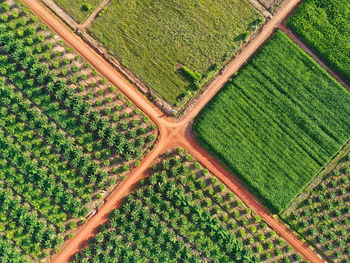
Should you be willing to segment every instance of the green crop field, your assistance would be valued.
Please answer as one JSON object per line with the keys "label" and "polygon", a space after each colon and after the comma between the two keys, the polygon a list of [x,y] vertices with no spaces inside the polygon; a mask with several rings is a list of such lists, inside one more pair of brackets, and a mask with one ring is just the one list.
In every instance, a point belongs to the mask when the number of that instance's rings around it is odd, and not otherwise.
{"label": "green crop field", "polygon": [[194,125],[194,130],[199,143],[220,158],[251,190],[256,192],[265,204],[276,212],[280,212],[287,207],[290,203],[314,177],[323,166],[336,154],[349,138],[350,134],[350,95],[347,90],[338,83],[324,70],[287,37],[284,33],[278,31],[272,38],[253,58],[223,89],[206,107],[197,118]]}
{"label": "green crop field", "polygon": [[161,156],[153,167],[148,178],[142,181],[130,195],[125,198],[121,207],[112,211],[109,216],[109,221],[101,227],[95,237],[90,239],[87,246],[75,255],[75,262],[198,262],[274,262],[278,263],[301,262],[301,256],[269,227],[259,216],[252,211],[220,181],[180,148],[177,153],[173,150],[169,151]]}
{"label": "green crop field", "polygon": [[183,64],[192,71],[200,73],[199,76],[205,78],[206,73],[213,69],[217,71],[221,61],[228,58],[241,44],[243,39],[264,19],[246,0],[198,0],[192,1],[182,0],[178,1],[170,0],[130,0],[126,1],[116,0],[108,5],[105,12],[89,27],[89,32],[105,46],[109,52],[117,58],[124,66],[130,70],[149,87],[159,95],[170,103],[175,104],[186,91],[194,91],[193,83],[181,74],[180,68]]}
{"label": "green crop field", "polygon": [[350,1],[338,0],[318,1],[320,0],[305,0],[290,19],[288,21],[288,25],[310,45],[318,52],[336,69],[346,77],[349,82],[350,80]]}
{"label": "green crop field", "polygon": [[83,23],[89,16],[98,6],[102,1],[103,0],[54,0],[57,4],[59,6],[65,10],[75,21],[79,23]]}

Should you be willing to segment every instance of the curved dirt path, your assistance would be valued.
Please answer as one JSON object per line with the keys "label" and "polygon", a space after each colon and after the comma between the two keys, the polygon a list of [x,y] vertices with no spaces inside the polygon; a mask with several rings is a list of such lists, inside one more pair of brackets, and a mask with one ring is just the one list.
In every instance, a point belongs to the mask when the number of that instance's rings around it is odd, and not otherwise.
{"label": "curved dirt path", "polygon": [[324,262],[321,258],[301,241],[281,223],[272,217],[252,195],[235,180],[233,176],[223,169],[216,160],[196,143],[191,132],[191,126],[194,118],[225,83],[257,50],[271,35],[273,31],[301,0],[285,0],[278,12],[264,27],[258,36],[250,42],[244,50],[223,70],[222,74],[209,85],[207,90],[193,107],[189,110],[187,115],[178,123],[173,122],[164,117],[162,113],[141,94],[135,89],[101,57],[67,27],[63,24],[37,0],[22,0],[34,13],[57,33],[68,44],[73,48],[132,101],[156,123],[159,129],[158,144],[146,157],[138,168],[134,169],[127,179],[119,185],[105,201],[98,211],[88,222],[78,229],[73,238],[66,243],[62,251],[53,257],[52,262],[66,262],[85,245],[89,238],[94,235],[97,228],[107,220],[107,216],[111,210],[117,207],[124,196],[131,192],[133,187],[142,177],[147,176],[147,172],[152,163],[167,149],[174,146],[182,146],[222,181],[254,211],[258,214],[283,238],[298,252],[307,260],[311,262]]}

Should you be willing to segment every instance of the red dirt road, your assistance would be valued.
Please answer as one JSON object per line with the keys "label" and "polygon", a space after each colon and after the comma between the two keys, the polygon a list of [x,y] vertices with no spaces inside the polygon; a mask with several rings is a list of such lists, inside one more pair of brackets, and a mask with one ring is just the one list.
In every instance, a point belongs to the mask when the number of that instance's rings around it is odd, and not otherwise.
{"label": "red dirt road", "polygon": [[122,92],[153,120],[158,125],[159,131],[158,144],[146,157],[138,168],[133,170],[126,180],[117,187],[93,217],[77,231],[73,238],[66,243],[62,251],[53,257],[52,262],[68,262],[70,258],[84,246],[89,238],[94,235],[97,227],[105,222],[110,211],[118,206],[122,198],[130,192],[135,184],[143,177],[147,175],[147,170],[160,154],[172,147],[180,146],[185,149],[222,181],[254,211],[259,215],[283,238],[298,252],[307,260],[311,262],[324,262],[319,256],[285,227],[282,223],[272,217],[252,195],[235,180],[233,176],[222,168],[205,150],[198,146],[191,133],[191,126],[194,118],[227,81],[257,50],[271,35],[274,29],[279,26],[281,22],[298,4],[302,0],[285,0],[278,12],[264,27],[258,36],[250,42],[244,50],[223,70],[222,74],[209,85],[206,91],[183,119],[176,123],[164,118],[162,113],[131,85],[102,58],[68,28],[63,24],[37,0],[22,0],[32,11],[59,35],[74,49]]}

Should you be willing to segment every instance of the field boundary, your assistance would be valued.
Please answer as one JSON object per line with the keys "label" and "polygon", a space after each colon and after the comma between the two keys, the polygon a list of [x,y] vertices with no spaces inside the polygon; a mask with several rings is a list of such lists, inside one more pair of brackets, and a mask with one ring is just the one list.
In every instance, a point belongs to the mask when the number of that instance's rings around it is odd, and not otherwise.
{"label": "field boundary", "polygon": [[58,17],[70,27],[75,30],[78,28],[79,24],[69,15],[60,7],[52,0],[39,0],[41,1]]}
{"label": "field boundary", "polygon": [[[297,198],[292,202],[293,207],[288,207],[288,210],[292,209],[296,209],[300,204],[302,202],[310,195],[311,191],[317,187],[321,183],[326,179],[327,174],[333,170],[342,166],[342,163],[339,163],[346,155],[350,153],[350,139],[338,153],[336,157],[330,161],[333,163],[328,167],[324,169],[318,177],[314,179],[314,180],[307,188],[304,192],[307,191],[304,195],[302,200],[301,198],[297,203]],[[310,240],[302,233],[301,233],[296,229],[288,222],[287,218],[292,211],[288,211],[287,214],[285,210],[279,217],[285,223],[292,232],[301,239],[308,244],[324,259],[329,262],[333,262],[315,243]]]}
{"label": "field boundary", "polygon": [[[220,70],[209,80],[205,83],[201,89],[197,91],[195,95],[185,104],[179,112],[180,113],[177,117],[177,120],[183,120],[186,116],[198,102],[200,100],[205,96],[207,90],[212,84],[212,82],[216,81],[227,69],[230,66],[249,44],[257,38],[263,30],[265,25],[270,21],[265,19],[265,23],[261,24],[260,28],[259,28],[249,36],[249,40],[240,47],[232,56],[227,62],[222,65]],[[257,53],[265,43],[274,35],[274,30],[273,33],[268,37],[262,43],[256,50]],[[253,53],[247,58],[246,63],[253,57],[255,53]],[[244,66],[244,64],[236,71],[238,72],[240,68]],[[234,75],[232,73],[231,77]]]}
{"label": "field boundary", "polygon": [[348,82],[343,76],[343,75],[334,68],[326,61],[324,59],[315,49],[306,44],[302,38],[298,35],[290,28],[285,24],[284,23],[279,25],[279,29],[283,31],[287,36],[310,56],[324,69],[338,82],[343,86],[349,91],[350,91],[350,85],[349,87]]}
{"label": "field boundary", "polygon": [[303,201],[309,196],[311,190],[316,187],[324,180],[325,176],[335,168],[340,160],[345,157],[346,154],[349,153],[350,149],[350,138],[335,155],[330,160],[325,166],[321,168],[314,178],[309,184],[293,201],[289,206],[288,208],[283,211],[280,215],[281,217],[285,217],[289,216],[292,211]]}
{"label": "field boundary", "polygon": [[271,18],[272,16],[271,12],[259,1],[257,0],[248,0],[254,8],[260,12],[265,18]]}

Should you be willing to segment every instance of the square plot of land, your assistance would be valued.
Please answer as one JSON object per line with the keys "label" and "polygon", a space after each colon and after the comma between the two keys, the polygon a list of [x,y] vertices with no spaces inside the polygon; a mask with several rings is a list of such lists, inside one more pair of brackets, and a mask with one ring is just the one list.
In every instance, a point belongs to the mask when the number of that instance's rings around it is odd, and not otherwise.
{"label": "square plot of land", "polygon": [[90,33],[104,45],[110,53],[116,57],[120,62],[160,96],[172,104],[192,85],[179,73],[179,67],[184,65],[194,72],[204,74],[214,65],[226,56],[230,56],[242,42],[242,37],[255,28],[257,24],[263,20],[261,15],[245,0],[196,0],[192,1],[182,0],[133,0],[123,1],[117,0],[111,2],[106,8],[105,12],[95,21],[89,29]]}

